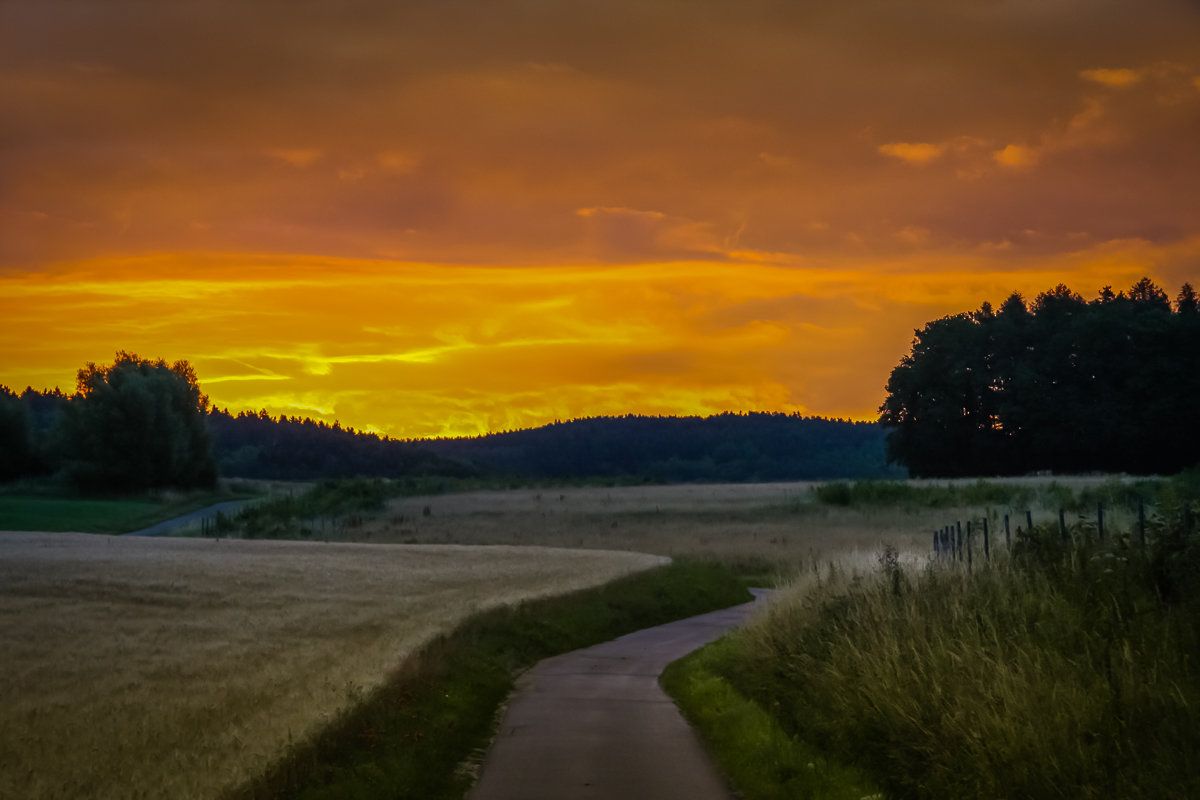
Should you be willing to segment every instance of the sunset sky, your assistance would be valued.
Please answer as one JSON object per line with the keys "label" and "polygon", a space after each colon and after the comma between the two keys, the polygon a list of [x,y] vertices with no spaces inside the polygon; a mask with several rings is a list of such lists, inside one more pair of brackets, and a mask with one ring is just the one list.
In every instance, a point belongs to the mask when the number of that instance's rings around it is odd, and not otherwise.
{"label": "sunset sky", "polygon": [[0,384],[74,390],[74,372],[87,361],[110,362],[117,350],[191,362],[215,405],[318,418],[402,437],[473,434],[602,413],[697,414],[759,409],[874,420],[888,375],[924,321],[1064,283],[1090,299],[1103,284],[1122,290],[1147,274],[1174,296],[1183,282],[1200,283],[1200,3],[1195,0],[742,0],[436,0],[171,0],[0,0]]}

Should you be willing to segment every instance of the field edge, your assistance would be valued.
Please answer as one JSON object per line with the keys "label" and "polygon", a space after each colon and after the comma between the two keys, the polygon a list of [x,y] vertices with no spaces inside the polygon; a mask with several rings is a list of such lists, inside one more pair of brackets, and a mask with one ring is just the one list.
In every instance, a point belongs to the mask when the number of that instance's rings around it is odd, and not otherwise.
{"label": "field edge", "polygon": [[226,800],[256,800],[260,798],[325,798],[386,796],[398,798],[462,798],[473,782],[474,773],[493,736],[498,713],[511,692],[518,674],[544,658],[597,644],[640,629],[743,603],[751,599],[745,583],[731,569],[715,562],[683,559],[624,577],[595,588],[488,610],[468,619],[415,652],[379,687],[306,741],[296,743],[262,775],[225,793]]}

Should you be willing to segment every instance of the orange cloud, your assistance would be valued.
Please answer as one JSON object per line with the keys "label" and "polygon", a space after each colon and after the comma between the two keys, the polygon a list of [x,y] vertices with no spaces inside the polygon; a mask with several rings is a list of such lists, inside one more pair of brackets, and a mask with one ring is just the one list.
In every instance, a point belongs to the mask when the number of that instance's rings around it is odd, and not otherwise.
{"label": "orange cloud", "polygon": [[1035,148],[1019,145],[1010,144],[999,150],[994,152],[993,157],[998,164],[1007,167],[1023,168],[1036,165],[1040,157],[1038,152]]}
{"label": "orange cloud", "polygon": [[914,164],[924,164],[929,163],[939,158],[945,150],[945,146],[940,144],[896,142],[881,145],[877,148],[879,152]]}
{"label": "orange cloud", "polygon": [[1079,73],[1080,78],[1112,88],[1125,88],[1140,82],[1144,76],[1144,71],[1125,68],[1115,69],[1096,68],[1083,70]]}
{"label": "orange cloud", "polygon": [[316,148],[277,148],[264,151],[270,156],[297,167],[308,167],[315,163],[322,158],[323,152]]}

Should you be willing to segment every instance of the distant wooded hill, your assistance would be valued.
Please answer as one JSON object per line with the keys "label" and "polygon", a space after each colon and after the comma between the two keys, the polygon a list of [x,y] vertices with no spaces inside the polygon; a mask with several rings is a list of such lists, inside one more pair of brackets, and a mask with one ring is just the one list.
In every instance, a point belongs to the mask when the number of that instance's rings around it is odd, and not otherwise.
{"label": "distant wooded hill", "polygon": [[639,476],[658,481],[762,481],[836,478],[904,477],[904,472],[886,464],[884,433],[877,424],[768,413],[747,413],[697,417],[598,417],[555,423],[538,428],[471,438],[432,440],[421,443],[439,456],[476,464],[491,472],[554,478]]}
{"label": "distant wooded hill", "polygon": [[[877,424],[768,413],[724,414],[707,417],[598,417],[555,423],[538,428],[468,438],[402,441],[308,419],[246,412],[234,414],[214,408],[199,413],[220,476],[304,480],[358,476],[378,477],[443,476],[453,478],[497,477],[536,480],[586,480],[591,478],[662,482],[695,481],[754,481],[904,477],[904,470],[886,464],[884,432]],[[0,480],[63,473],[74,461],[72,442],[81,438],[63,423],[79,416],[83,396],[28,389],[19,396],[0,386]],[[104,448],[115,453],[137,453],[163,437],[146,433],[154,426],[113,426],[119,415],[95,423],[119,443]]]}
{"label": "distant wooded hill", "polygon": [[389,476],[428,474],[462,477],[495,475],[544,480],[602,478],[641,479],[656,481],[758,481],[842,478],[904,477],[903,470],[886,465],[884,433],[876,424],[766,413],[726,414],[708,417],[598,417],[555,423],[538,428],[467,438],[400,441],[312,421],[216,411],[209,418],[222,475],[307,479],[350,475]]}

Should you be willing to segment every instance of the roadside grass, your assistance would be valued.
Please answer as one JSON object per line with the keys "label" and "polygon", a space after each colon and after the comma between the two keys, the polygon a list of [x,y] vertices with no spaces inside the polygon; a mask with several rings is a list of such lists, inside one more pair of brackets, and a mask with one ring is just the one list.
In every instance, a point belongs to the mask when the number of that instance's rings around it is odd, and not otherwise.
{"label": "roadside grass", "polygon": [[198,492],[158,492],[135,496],[83,496],[52,488],[20,486],[0,491],[0,530],[6,530],[118,534],[138,530],[220,502],[254,497],[254,493],[241,488]]}
{"label": "roadside grass", "polygon": [[499,710],[513,687],[516,674],[544,658],[608,640],[629,632],[748,601],[749,592],[730,570],[712,562],[678,561],[666,566],[626,577],[595,589],[494,609],[472,617],[450,633],[440,636],[411,657],[382,685],[308,741],[290,746],[288,755],[261,777],[230,793],[229,798],[418,798],[425,800],[462,797],[471,784],[498,720]]}
{"label": "roadside grass", "polygon": [[661,677],[661,683],[705,741],[713,758],[744,800],[860,800],[881,795],[878,788],[859,769],[830,759],[816,747],[785,731],[778,721],[755,702],[742,695],[721,673],[736,670],[740,651],[735,636],[729,635],[669,665]]}
{"label": "roadside grass", "polygon": [[[1064,547],[1057,525],[1043,526],[1017,539],[1012,555],[970,575],[959,566],[905,567],[893,550],[884,549],[874,572],[855,575],[837,568],[809,573],[747,628],[730,635],[700,664],[770,714],[788,736],[816,747],[827,758],[863,769],[891,798],[985,797],[1188,798],[1200,796],[1200,625],[1200,539],[1187,533],[1183,516],[1155,519],[1151,548],[1144,552],[1125,535],[1089,543],[1086,528],[1073,529],[1074,543]],[[784,762],[782,781],[791,781],[796,761]]]}

